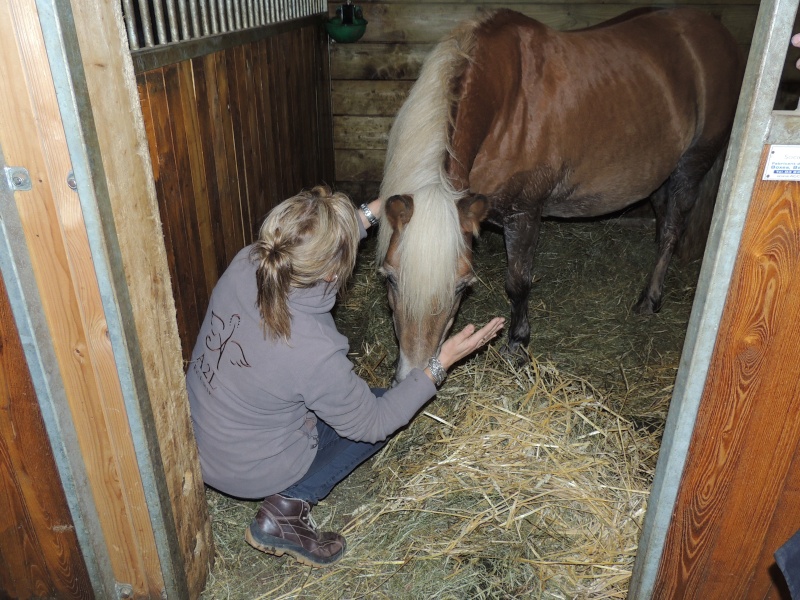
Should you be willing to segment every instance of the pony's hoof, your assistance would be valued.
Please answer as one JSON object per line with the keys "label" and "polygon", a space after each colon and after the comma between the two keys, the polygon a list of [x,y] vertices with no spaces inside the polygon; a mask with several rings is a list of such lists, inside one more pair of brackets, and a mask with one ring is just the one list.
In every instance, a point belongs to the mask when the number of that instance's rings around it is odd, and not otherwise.
{"label": "pony's hoof", "polygon": [[503,357],[516,367],[519,368],[531,361],[527,351],[527,345],[519,342],[508,342],[502,346],[501,351]]}
{"label": "pony's hoof", "polygon": [[641,315],[651,315],[657,313],[661,307],[662,301],[658,300],[659,301],[654,300],[645,294],[642,294],[632,310],[634,314]]}

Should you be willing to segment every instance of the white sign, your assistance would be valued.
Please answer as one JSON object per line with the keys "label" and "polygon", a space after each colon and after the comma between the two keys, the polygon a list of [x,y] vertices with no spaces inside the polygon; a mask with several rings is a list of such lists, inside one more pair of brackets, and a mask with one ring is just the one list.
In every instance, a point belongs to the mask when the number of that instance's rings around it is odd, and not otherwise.
{"label": "white sign", "polygon": [[762,179],[769,180],[800,181],[800,145],[771,145],[764,173]]}

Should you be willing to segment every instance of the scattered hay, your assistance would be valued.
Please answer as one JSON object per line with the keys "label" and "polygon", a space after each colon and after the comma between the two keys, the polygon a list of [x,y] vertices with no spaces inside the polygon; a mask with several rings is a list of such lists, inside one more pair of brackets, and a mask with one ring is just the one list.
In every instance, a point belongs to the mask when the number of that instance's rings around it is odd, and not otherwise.
{"label": "scattered hay", "polygon": [[[550,223],[545,230],[535,275],[538,282],[531,299],[533,334],[530,361],[522,367],[512,365],[496,352],[500,342],[453,370],[440,393],[411,424],[313,510],[319,526],[344,532],[349,548],[341,562],[328,569],[314,570],[256,552],[243,542],[243,532],[258,506],[208,491],[218,557],[203,598],[371,598],[625,598],[693,293],[692,269],[669,275],[667,304],[661,314],[647,321],[633,317],[625,307],[631,304],[653,257],[640,232],[605,224],[569,225]],[[336,316],[341,330],[350,336],[353,359],[362,376],[374,385],[387,385],[396,353],[383,287],[373,274],[369,245]],[[485,235],[475,261],[480,283],[464,304],[456,327],[508,312],[502,286],[505,264],[500,236]]]}

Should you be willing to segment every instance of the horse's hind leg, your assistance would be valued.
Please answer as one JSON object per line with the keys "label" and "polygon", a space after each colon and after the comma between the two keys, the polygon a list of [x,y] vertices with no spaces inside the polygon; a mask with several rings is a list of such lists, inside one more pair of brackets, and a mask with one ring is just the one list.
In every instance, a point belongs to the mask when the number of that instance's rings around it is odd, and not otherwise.
{"label": "horse's hind leg", "polygon": [[508,261],[505,289],[511,304],[511,316],[508,331],[507,351],[512,354],[517,354],[526,349],[530,339],[530,326],[528,316],[528,304],[531,286],[533,261],[541,227],[541,205],[528,212],[519,212],[504,219],[504,236]]}
{"label": "horse's hind leg", "polygon": [[691,150],[684,154],[676,168],[665,183],[654,195],[652,199],[656,216],[658,252],[656,262],[649,279],[634,308],[634,312],[641,314],[651,314],[659,311],[663,302],[663,287],[668,267],[677,245],[686,230],[686,219],[697,199],[702,180],[714,161],[717,152],[707,148]]}

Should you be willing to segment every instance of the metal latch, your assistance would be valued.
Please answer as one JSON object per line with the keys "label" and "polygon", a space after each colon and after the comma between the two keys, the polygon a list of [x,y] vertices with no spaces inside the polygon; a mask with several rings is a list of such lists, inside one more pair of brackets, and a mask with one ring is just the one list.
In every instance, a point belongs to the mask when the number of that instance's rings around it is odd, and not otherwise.
{"label": "metal latch", "polygon": [[31,179],[27,169],[23,167],[4,167],[4,171],[9,188],[13,191],[28,191],[32,189]]}

